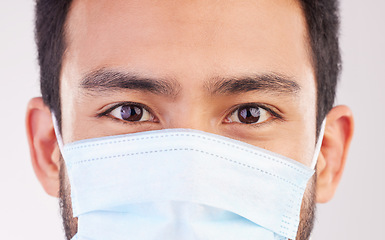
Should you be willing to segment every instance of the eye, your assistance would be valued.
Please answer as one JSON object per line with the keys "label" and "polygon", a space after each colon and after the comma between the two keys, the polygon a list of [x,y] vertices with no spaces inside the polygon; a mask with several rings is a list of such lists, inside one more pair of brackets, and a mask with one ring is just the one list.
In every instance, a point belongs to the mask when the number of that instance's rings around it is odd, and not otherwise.
{"label": "eye", "polygon": [[116,107],[110,111],[109,115],[121,120],[131,122],[141,122],[152,121],[154,120],[154,116],[142,106],[138,104],[125,104]]}
{"label": "eye", "polygon": [[246,124],[254,124],[261,123],[266,121],[272,117],[272,116],[273,115],[263,108],[258,106],[253,106],[248,105],[244,106],[240,106],[227,117],[226,120],[227,123],[232,123],[234,122]]}

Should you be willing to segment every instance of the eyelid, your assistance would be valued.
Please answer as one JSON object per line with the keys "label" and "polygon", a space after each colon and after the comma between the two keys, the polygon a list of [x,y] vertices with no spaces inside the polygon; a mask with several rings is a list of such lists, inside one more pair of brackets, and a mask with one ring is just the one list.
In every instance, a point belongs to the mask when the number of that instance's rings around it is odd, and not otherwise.
{"label": "eyelid", "polygon": [[[153,114],[152,110],[148,109],[150,108],[145,105],[137,102],[133,102],[127,101],[129,102],[120,102],[108,105],[105,107],[109,107],[105,110],[102,110],[102,112],[97,114],[97,117],[102,117],[107,116],[115,109],[122,106],[127,105],[135,105],[141,107],[145,110],[149,112],[154,118],[156,118],[155,114]],[[120,120],[124,122],[126,121]]]}
{"label": "eyelid", "polygon": [[229,116],[242,107],[257,107],[261,108],[265,110],[269,113],[275,118],[283,120],[283,116],[281,114],[277,113],[278,109],[277,110],[277,111],[272,110],[273,107],[266,104],[260,103],[241,103],[243,104],[239,104],[231,108],[232,110],[225,116],[227,117]]}

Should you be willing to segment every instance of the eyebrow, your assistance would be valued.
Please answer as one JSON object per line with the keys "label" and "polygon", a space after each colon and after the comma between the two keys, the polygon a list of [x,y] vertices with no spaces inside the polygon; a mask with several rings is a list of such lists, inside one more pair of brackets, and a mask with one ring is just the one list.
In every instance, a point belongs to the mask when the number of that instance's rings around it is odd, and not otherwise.
{"label": "eyebrow", "polygon": [[211,95],[216,95],[235,94],[244,92],[257,91],[261,91],[271,93],[275,93],[293,95],[298,95],[301,89],[300,85],[291,77],[286,76],[282,74],[272,73],[263,74],[262,75],[256,74],[251,76],[232,78],[234,77],[226,78],[215,78],[207,82],[205,87]]}
{"label": "eyebrow", "polygon": [[[164,79],[160,78],[150,78],[144,77],[131,73],[110,69],[102,68],[97,70],[87,73],[83,78],[80,84],[82,88],[99,95],[123,89],[146,91],[159,95],[163,95],[174,98],[177,97],[182,87],[177,81],[171,78]],[[262,74],[247,75],[244,77],[214,77],[204,83],[204,87],[209,94],[213,96],[217,95],[236,94],[253,91],[268,92],[266,93],[280,94],[297,95],[301,88],[294,78],[286,76],[282,74],[272,73]]]}
{"label": "eyebrow", "polygon": [[95,71],[91,71],[84,76],[80,84],[81,87],[91,92],[95,92],[98,94],[124,89],[147,91],[155,94],[162,95],[166,95],[172,97],[176,97],[181,89],[180,85],[174,80],[170,79],[160,79],[144,77],[128,72],[124,72],[102,68]]}

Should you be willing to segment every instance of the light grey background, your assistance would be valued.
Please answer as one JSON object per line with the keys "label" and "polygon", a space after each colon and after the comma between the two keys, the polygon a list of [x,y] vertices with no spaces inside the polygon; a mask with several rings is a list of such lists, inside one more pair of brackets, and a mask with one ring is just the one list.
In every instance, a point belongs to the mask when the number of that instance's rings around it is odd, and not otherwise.
{"label": "light grey background", "polygon": [[[385,2],[381,0],[343,0],[341,5],[342,11],[342,27],[341,44],[344,63],[344,68],[338,92],[337,103],[349,105],[355,114],[356,130],[345,172],[335,198],[329,203],[318,206],[318,219],[312,240],[333,240],[384,239],[385,191],[385,71]],[[25,0],[1,0],[0,5],[0,117],[0,239],[40,239],[45,240],[64,239],[61,224],[57,200],[46,195],[36,179],[31,166],[25,133],[24,121],[27,102],[31,97],[39,95],[38,84],[38,72],[33,32],[33,1]]]}

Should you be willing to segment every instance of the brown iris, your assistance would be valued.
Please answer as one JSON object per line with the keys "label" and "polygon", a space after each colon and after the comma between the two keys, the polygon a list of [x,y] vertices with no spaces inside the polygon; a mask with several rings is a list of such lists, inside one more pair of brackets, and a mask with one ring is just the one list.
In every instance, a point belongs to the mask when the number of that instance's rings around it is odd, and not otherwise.
{"label": "brown iris", "polygon": [[246,107],[241,107],[238,111],[238,117],[241,123],[250,124],[258,122],[258,119],[259,121],[261,115],[260,110],[258,107],[248,106],[244,106]]}
{"label": "brown iris", "polygon": [[121,116],[123,120],[128,121],[140,121],[143,115],[143,111],[142,107],[133,105],[123,105],[121,108]]}

